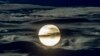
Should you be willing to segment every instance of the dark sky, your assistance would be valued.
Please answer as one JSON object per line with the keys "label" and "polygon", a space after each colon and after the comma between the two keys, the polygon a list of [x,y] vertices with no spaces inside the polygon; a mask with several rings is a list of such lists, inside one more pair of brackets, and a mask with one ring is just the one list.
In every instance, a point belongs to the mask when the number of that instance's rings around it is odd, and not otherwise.
{"label": "dark sky", "polygon": [[59,6],[63,7],[70,6],[100,6],[100,1],[98,0],[1,0],[4,1],[9,1],[11,3],[20,3],[33,4],[41,5],[52,6]]}

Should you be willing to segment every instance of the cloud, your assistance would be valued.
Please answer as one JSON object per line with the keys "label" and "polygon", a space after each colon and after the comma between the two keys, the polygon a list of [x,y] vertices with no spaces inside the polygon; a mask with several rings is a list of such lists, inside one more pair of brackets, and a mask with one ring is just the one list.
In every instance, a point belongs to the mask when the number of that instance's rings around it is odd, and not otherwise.
{"label": "cloud", "polygon": [[[56,23],[58,24],[54,23],[59,26],[60,29],[64,29],[66,32],[64,32],[65,36],[64,34],[64,38],[62,42],[62,47],[60,48],[67,50],[78,50],[87,49],[96,48],[100,48],[100,34],[99,30],[100,30],[99,24],[98,22],[88,23],[90,22],[85,23],[87,22],[81,22],[71,23],[71,22],[67,24],[67,21],[65,24],[65,21],[63,25],[63,23]],[[27,32],[27,31],[20,32],[21,31],[19,30],[18,30],[19,32],[16,33],[17,32],[9,32],[11,28],[12,29],[25,29],[25,28],[30,29],[34,29],[36,30],[35,32],[39,30],[42,25],[41,23],[37,24],[37,23],[34,24],[35,20],[36,22],[38,21],[46,20],[53,19],[51,20],[55,19],[59,19],[57,18],[31,18],[32,19],[24,17],[22,18],[18,17],[14,18],[10,18],[9,21],[9,22],[8,22],[7,18],[8,19],[5,15],[4,17],[3,14],[1,14],[1,18],[3,15],[3,19],[5,18],[6,21],[4,22],[0,22],[3,26],[4,27],[0,26],[1,28],[0,27],[1,32],[0,34],[3,35],[3,34],[5,35],[1,37],[0,42],[3,43],[8,43],[16,41],[28,41],[33,42],[38,40],[35,40],[33,36],[29,35],[31,36],[27,35],[29,36],[24,35],[27,33],[30,33],[30,31]],[[57,8],[50,10],[48,10],[44,11],[46,10],[35,12],[37,13],[32,13],[30,14],[36,15],[41,14],[39,15],[44,15],[45,17],[47,16],[51,16],[51,15],[55,17],[74,17],[72,18],[76,17],[78,15],[87,15],[85,16],[91,15],[97,13],[99,13],[100,15],[100,8],[98,7],[83,7],[85,8],[81,7],[73,8],[65,7],[67,8]],[[16,5],[0,5],[1,8],[0,7],[0,11],[2,9],[7,9],[8,10],[13,9],[28,8],[32,8],[36,6],[30,5],[26,5],[14,4]],[[33,20],[34,22],[31,24],[25,24],[17,23],[19,24],[13,23],[8,23],[11,22],[15,21],[18,22],[23,21],[21,20],[25,21],[29,21],[31,23]],[[69,36],[66,37],[67,34],[66,34],[67,30],[65,30],[66,29],[68,29],[68,33],[71,33],[69,32],[74,33],[70,35],[72,36],[67,35]],[[2,33],[3,30],[6,33]],[[64,18],[67,19],[71,19],[69,18]],[[88,17],[85,19],[89,19]],[[39,9],[41,7],[40,5]],[[2,7],[4,6],[4,8]],[[36,7],[38,7],[37,5]],[[63,18],[59,18],[61,19]],[[28,22],[24,22],[26,23]],[[77,32],[78,31],[80,32]],[[11,35],[8,35],[9,34]]]}
{"label": "cloud", "polygon": [[[95,48],[100,48],[100,44],[99,46],[100,40],[99,42],[100,38],[98,37],[87,37],[79,36],[81,37],[77,36],[78,37],[73,36],[75,37],[71,37],[68,39],[66,38],[63,42],[63,46],[61,47],[62,49],[71,50],[83,50],[84,49],[85,50]],[[67,43],[67,44],[66,45],[66,43]]]}
{"label": "cloud", "polygon": [[30,9],[34,8],[32,9],[37,8],[53,8],[55,7],[47,6],[42,6],[38,5],[26,4],[0,4],[0,10],[10,10],[23,9]]}
{"label": "cloud", "polygon": [[28,56],[28,54],[27,54],[23,53],[25,54],[19,53],[0,53],[0,56]]}
{"label": "cloud", "polygon": [[31,42],[35,42],[35,38],[34,38],[31,36],[19,35],[4,35],[6,36],[2,36],[0,40],[0,43],[9,43],[19,41],[26,41]]}
{"label": "cloud", "polygon": [[83,14],[96,13],[100,13],[100,8],[98,7],[63,7],[59,8],[56,8],[52,10],[43,11],[35,13],[32,14],[39,14],[45,16],[49,16],[47,15],[58,17],[71,17],[77,15],[81,15],[81,14],[85,15]]}

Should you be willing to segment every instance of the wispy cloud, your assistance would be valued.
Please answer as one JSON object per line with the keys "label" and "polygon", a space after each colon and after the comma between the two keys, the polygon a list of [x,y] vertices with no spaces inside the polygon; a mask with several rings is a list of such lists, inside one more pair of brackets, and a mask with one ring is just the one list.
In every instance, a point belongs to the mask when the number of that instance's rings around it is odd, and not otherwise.
{"label": "wispy cloud", "polygon": [[38,5],[26,4],[0,4],[0,10],[10,10],[19,9],[23,9],[27,8],[25,9],[32,8],[55,8],[51,6],[42,6]]}
{"label": "wispy cloud", "polygon": [[[95,38],[88,37],[84,37],[82,36],[78,37],[80,36],[75,37],[75,35],[73,38],[67,39],[68,38],[64,39],[63,44],[62,48],[61,46],[62,49],[71,50],[83,50],[84,49],[85,50],[95,48],[100,48],[100,44],[99,46],[100,40],[99,42],[100,38],[98,37],[93,37]],[[69,45],[65,44],[68,42]]]}
{"label": "wispy cloud", "polygon": [[49,16],[62,17],[71,17],[77,15],[85,14],[94,13],[98,13],[96,12],[100,13],[100,8],[98,7],[76,7],[78,8],[70,7],[65,7],[61,8],[56,8],[52,10],[42,11],[35,13],[32,14],[39,14],[44,16],[48,16],[51,15]]}

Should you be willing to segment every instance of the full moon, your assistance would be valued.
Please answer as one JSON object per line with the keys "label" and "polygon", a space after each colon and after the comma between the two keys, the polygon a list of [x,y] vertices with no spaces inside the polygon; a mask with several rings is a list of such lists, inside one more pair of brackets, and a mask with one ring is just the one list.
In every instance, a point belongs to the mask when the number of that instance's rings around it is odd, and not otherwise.
{"label": "full moon", "polygon": [[42,44],[46,46],[53,46],[59,43],[61,36],[60,35],[60,31],[58,27],[54,25],[52,25],[48,24],[50,25],[45,25],[39,30],[39,34],[37,35],[39,35],[39,39]]}

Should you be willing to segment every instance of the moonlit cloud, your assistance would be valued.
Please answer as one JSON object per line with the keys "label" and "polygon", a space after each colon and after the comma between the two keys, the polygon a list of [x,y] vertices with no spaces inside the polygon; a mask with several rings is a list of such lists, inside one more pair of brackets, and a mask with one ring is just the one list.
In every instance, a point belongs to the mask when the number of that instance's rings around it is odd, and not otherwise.
{"label": "moonlit cloud", "polygon": [[[27,15],[20,17],[16,17],[18,16],[11,17],[12,14],[10,12],[9,14],[3,13],[0,14],[0,25],[1,23],[0,30],[0,35],[4,35],[2,36],[0,36],[1,37],[0,40],[1,43],[10,43],[16,41],[24,41],[33,42],[38,41],[37,36],[37,35],[36,35],[40,28],[43,24],[38,22],[44,21],[47,20],[48,20],[45,24],[46,24],[50,23],[48,21],[50,20],[61,19],[63,19],[61,20],[66,19],[66,20],[67,21],[63,23],[64,22],[58,21],[62,23],[55,23],[54,21],[54,24],[58,26],[62,33],[60,34],[64,35],[61,37],[65,39],[62,40],[61,48],[60,46],[61,49],[70,50],[78,50],[87,49],[96,48],[100,48],[100,23],[98,22],[92,21],[94,22],[80,22],[72,23],[74,22],[67,23],[68,22],[67,20],[69,20],[73,18],[74,19],[76,18],[74,17],[83,17],[88,20],[89,18],[89,20],[94,19],[98,21],[99,17],[98,15],[98,18],[96,14],[100,15],[100,8],[98,7],[69,7],[59,8],[61,7],[57,8],[58,7],[54,8],[50,10],[45,10],[29,13],[29,15]],[[24,4],[3,4],[1,5],[0,6],[0,10],[13,10],[25,8],[27,9],[28,8],[50,8],[48,7],[36,5]],[[19,15],[24,14],[20,12]],[[32,16],[35,15],[38,17],[36,17]],[[64,17],[65,18],[60,18],[60,17]],[[38,16],[39,14],[40,16],[39,18]],[[69,18],[67,18],[68,16]],[[72,18],[70,18],[71,16]],[[77,19],[76,21],[78,21]],[[34,36],[35,34],[36,36]],[[93,17],[94,16],[96,17]],[[23,29],[25,30],[22,30]],[[16,30],[18,31],[15,31]]]}
{"label": "moonlit cloud", "polygon": [[55,7],[47,6],[42,6],[38,5],[26,4],[0,4],[0,10],[13,10],[22,9],[26,9],[39,8],[53,8]]}
{"label": "moonlit cloud", "polygon": [[2,36],[0,40],[1,43],[9,43],[19,41],[24,41],[35,42],[35,38],[34,38],[31,36],[18,35],[4,35],[6,36]]}
{"label": "moonlit cloud", "polygon": [[[98,7],[79,7],[75,8],[71,7],[65,7],[61,8],[57,8],[52,10],[43,11],[35,13],[40,15],[47,16],[45,15],[49,16],[47,15],[58,17],[73,17],[74,16],[84,14],[82,15],[92,13],[98,13],[96,12],[100,13],[100,8]],[[33,14],[35,14],[34,12]]]}
{"label": "moonlit cloud", "polygon": [[[65,43],[65,45],[63,44],[65,46],[60,47],[63,49],[70,50],[80,50],[85,49],[83,50],[94,48],[100,48],[99,42],[100,44],[99,40],[100,38],[98,37],[90,38],[92,37],[87,37],[79,36],[81,37],[78,36],[76,37],[71,38],[73,39],[69,39],[65,38],[67,39],[62,43]],[[68,41],[69,45],[66,45],[66,44]],[[72,40],[73,40],[73,41],[72,42]]]}

